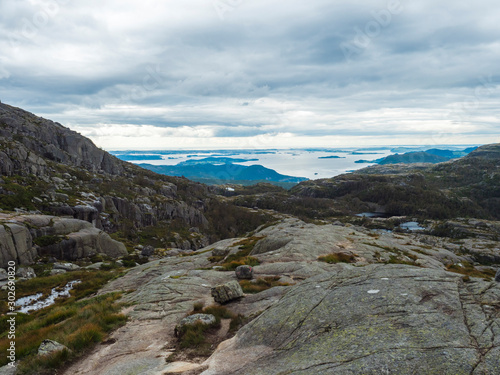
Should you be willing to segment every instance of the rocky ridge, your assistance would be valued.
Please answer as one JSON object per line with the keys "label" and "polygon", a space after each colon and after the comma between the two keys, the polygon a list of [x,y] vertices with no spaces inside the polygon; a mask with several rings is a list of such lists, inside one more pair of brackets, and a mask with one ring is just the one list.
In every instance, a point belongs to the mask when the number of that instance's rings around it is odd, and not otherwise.
{"label": "rocky ridge", "polygon": [[[93,351],[89,357],[71,366],[65,374],[117,374],[124,371],[134,374],[182,373],[187,374],[343,374],[370,373],[485,374],[498,367],[500,286],[492,279],[497,268],[474,263],[474,270],[484,272],[482,278],[466,276],[465,265],[473,261],[470,255],[461,253],[451,240],[441,239],[433,246],[428,245],[428,236],[408,234],[382,233],[354,226],[308,224],[293,218],[284,218],[282,222],[256,232],[252,236],[221,241],[190,255],[167,258],[139,266],[129,271],[125,276],[110,283],[100,292],[129,291],[123,299],[134,306],[127,310],[133,320],[112,335],[114,343]],[[211,257],[226,248],[228,257],[239,252],[242,241],[255,241],[251,255],[260,261],[253,269],[255,278],[277,277],[288,285],[274,287],[229,303],[225,306],[235,313],[244,315],[251,321],[233,337],[221,343],[210,358],[188,358],[165,364],[165,358],[176,352],[174,332],[176,326],[197,303],[213,304],[211,289],[216,285],[237,279],[235,273],[221,271]],[[329,254],[352,255],[351,263],[328,264],[318,259]],[[447,272],[461,266],[463,273]]]}

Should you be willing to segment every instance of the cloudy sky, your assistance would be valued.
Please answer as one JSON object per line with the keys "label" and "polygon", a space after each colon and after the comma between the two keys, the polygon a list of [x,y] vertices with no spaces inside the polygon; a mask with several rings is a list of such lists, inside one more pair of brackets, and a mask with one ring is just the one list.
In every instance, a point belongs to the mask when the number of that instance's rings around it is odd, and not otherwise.
{"label": "cloudy sky", "polygon": [[0,5],[0,100],[62,123],[90,138],[105,149],[229,148],[325,147],[391,144],[475,144],[500,142],[500,7],[497,0],[462,1],[450,0],[307,0],[105,0],[1,0]]}

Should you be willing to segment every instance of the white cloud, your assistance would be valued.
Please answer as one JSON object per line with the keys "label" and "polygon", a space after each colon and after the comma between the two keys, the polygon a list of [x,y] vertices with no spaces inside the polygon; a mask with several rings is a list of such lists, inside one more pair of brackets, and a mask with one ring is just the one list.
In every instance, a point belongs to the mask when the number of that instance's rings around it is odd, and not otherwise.
{"label": "white cloud", "polygon": [[[498,119],[500,38],[499,9],[493,0],[484,0],[481,4],[423,0],[417,3],[401,0],[401,12],[395,12],[383,21],[389,9],[387,0],[377,0],[372,2],[316,0],[312,2],[293,0],[285,2],[259,0],[232,2],[221,20],[211,1],[193,0],[182,2],[143,0],[109,1],[23,0],[0,3],[0,99],[60,122],[89,136],[105,148],[115,148],[137,135],[135,145],[140,148],[202,144],[208,147],[234,144],[242,147],[270,143],[293,147],[300,143],[308,146],[334,144],[338,138],[351,143],[409,143],[446,137],[450,144],[472,139],[488,141],[499,135]],[[356,53],[347,61],[340,44],[357,42]]]}

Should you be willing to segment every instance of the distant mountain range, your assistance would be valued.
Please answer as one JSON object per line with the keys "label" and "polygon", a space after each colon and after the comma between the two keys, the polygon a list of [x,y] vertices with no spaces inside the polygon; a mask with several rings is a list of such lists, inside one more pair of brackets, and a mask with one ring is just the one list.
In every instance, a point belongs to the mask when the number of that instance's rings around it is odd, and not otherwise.
{"label": "distant mountain range", "polygon": [[284,175],[280,174],[274,170],[265,167],[261,165],[253,165],[249,166],[237,164],[243,162],[254,161],[258,159],[236,159],[224,157],[211,157],[199,160],[188,160],[175,165],[161,165],[139,164],[139,166],[157,173],[172,176],[183,176],[197,182],[202,182],[208,184],[218,184],[233,183],[245,185],[250,185],[259,182],[267,182],[284,187],[290,187],[300,182],[308,180],[307,178]]}
{"label": "distant mountain range", "polygon": [[425,163],[430,163],[434,164],[444,162],[462,157],[477,149],[477,147],[471,147],[463,150],[456,151],[444,149],[431,149],[424,151],[416,151],[399,154],[390,155],[386,157],[369,161],[370,160],[359,160],[354,163],[375,163],[380,165],[395,164],[404,163],[402,164]]}

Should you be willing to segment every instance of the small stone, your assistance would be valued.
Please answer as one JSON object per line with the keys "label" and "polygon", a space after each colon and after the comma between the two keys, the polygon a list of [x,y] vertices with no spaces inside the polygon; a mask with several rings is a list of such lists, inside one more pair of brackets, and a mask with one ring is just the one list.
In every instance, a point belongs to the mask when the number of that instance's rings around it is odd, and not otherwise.
{"label": "small stone", "polygon": [[50,273],[52,275],[58,275],[66,273],[68,271],[61,269],[52,269]]}
{"label": "small stone", "polygon": [[148,246],[143,247],[141,251],[141,255],[144,256],[148,257],[153,255],[155,251],[155,248],[152,246],[148,245]]}
{"label": "small stone", "polygon": [[211,294],[214,298],[215,302],[222,304],[229,302],[229,301],[243,297],[243,292],[240,285],[237,281],[231,281],[231,282],[221,285],[215,287],[211,289]]}
{"label": "small stone", "polygon": [[79,266],[71,263],[55,263],[53,267],[55,269],[61,269],[66,271],[70,271],[79,270],[80,268]]}
{"label": "small stone", "polygon": [[15,375],[17,372],[17,367],[15,367],[8,365],[4,365],[6,366],[0,367],[0,375]]}
{"label": "small stone", "polygon": [[35,271],[30,267],[20,267],[22,268],[18,268],[16,272],[16,277],[27,279],[31,279],[36,277]]}
{"label": "small stone", "polygon": [[216,319],[214,315],[210,314],[194,314],[182,319],[178,326],[179,327],[190,324],[194,324],[198,322],[199,322],[205,325],[210,325],[216,323]]}
{"label": "small stone", "polygon": [[46,339],[40,344],[38,351],[38,356],[42,356],[54,353],[59,351],[66,350],[64,349],[69,350],[67,347],[55,341]]}
{"label": "small stone", "polygon": [[192,325],[198,323],[200,323],[204,325],[212,325],[216,323],[216,319],[214,315],[210,314],[194,314],[189,316],[182,319],[179,324],[175,327],[175,331],[174,332],[175,336],[178,336],[182,327],[186,325]]}
{"label": "small stone", "polygon": [[3,281],[8,279],[8,274],[6,270],[2,268],[0,268],[0,281]]}
{"label": "small stone", "polygon": [[220,248],[220,247],[212,250],[212,255],[215,256],[225,256],[229,254],[230,250],[231,249],[224,248]]}
{"label": "small stone", "polygon": [[235,271],[236,277],[239,279],[246,279],[251,280],[253,277],[253,269],[251,266],[245,265],[241,265],[243,266],[238,266]]}
{"label": "small stone", "polygon": [[496,282],[500,282],[500,269],[498,269],[495,276],[495,280]]}

